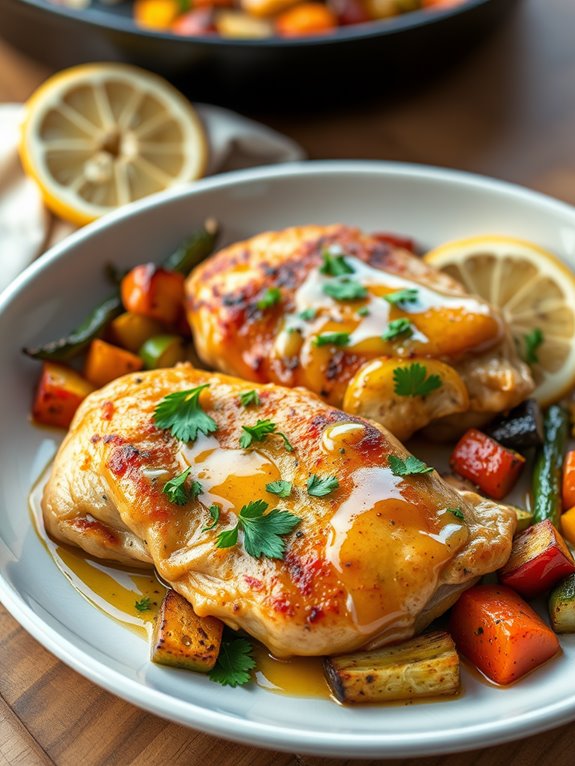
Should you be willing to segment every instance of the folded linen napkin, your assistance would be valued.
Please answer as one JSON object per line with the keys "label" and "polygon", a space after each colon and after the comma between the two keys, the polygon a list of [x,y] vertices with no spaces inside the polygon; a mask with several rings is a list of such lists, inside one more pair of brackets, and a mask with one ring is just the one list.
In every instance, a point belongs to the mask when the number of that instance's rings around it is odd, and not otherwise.
{"label": "folded linen napkin", "polygon": [[[47,248],[73,231],[75,227],[54,217],[45,207],[35,182],[24,174],[18,156],[19,128],[25,109],[21,104],[0,104],[0,292],[21,271]],[[245,167],[302,160],[305,156],[301,147],[290,139],[256,122],[221,107],[201,104],[196,106],[205,126],[210,148],[209,175]]]}

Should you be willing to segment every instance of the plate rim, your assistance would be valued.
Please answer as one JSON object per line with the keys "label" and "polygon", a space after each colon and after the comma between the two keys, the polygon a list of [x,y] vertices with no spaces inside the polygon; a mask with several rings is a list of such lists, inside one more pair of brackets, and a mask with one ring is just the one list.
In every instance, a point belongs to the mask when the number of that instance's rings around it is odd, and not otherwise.
{"label": "plate rim", "polygon": [[[306,731],[293,726],[235,718],[226,713],[204,708],[191,701],[180,700],[158,689],[147,687],[92,657],[45,622],[41,616],[33,611],[16,589],[0,571],[0,598],[8,612],[44,647],[66,664],[101,687],[137,706],[166,719],[235,741],[281,751],[340,757],[413,757],[461,752],[511,741],[527,732],[531,735],[559,726],[575,717],[575,693],[543,708],[520,714],[512,719],[409,735],[407,744],[405,734],[381,733],[350,733]],[[205,179],[199,182],[146,198],[117,211],[79,230],[52,248],[23,272],[0,295],[0,318],[11,301],[56,260],[71,254],[77,244],[132,217],[143,215],[148,208],[172,204],[172,200],[200,195],[205,191],[282,178],[341,174],[404,178],[417,178],[484,190],[494,190],[535,203],[554,212],[573,216],[575,225],[575,208],[549,196],[518,185],[476,174],[431,166],[381,161],[327,160],[276,165],[237,171]]]}

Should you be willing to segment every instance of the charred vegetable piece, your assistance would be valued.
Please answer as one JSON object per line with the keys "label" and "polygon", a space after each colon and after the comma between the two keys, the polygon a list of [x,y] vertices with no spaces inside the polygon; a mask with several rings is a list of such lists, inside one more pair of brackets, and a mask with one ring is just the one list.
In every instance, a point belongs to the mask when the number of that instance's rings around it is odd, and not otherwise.
{"label": "charred vegetable piece", "polygon": [[86,379],[96,387],[101,387],[111,381],[128,373],[140,370],[143,366],[143,361],[139,356],[96,338],[91,344],[85,364],[84,372]]}
{"label": "charred vegetable piece", "polygon": [[32,410],[33,419],[37,422],[45,425],[66,428],[70,425],[72,419],[78,407],[85,397],[94,390],[94,387],[74,370],[64,365],[51,362],[44,362]]}
{"label": "charred vegetable piece", "polygon": [[352,703],[369,703],[454,694],[458,692],[460,680],[460,664],[452,638],[445,632],[438,631],[419,636],[406,642],[377,650],[327,658],[324,661],[324,669],[329,684],[338,701]]}
{"label": "charred vegetable piece", "polygon": [[575,633],[575,574],[572,574],[556,586],[552,592],[549,599],[549,611],[552,628],[557,633]]}
{"label": "charred vegetable piece", "polygon": [[450,459],[451,468],[463,477],[472,481],[486,494],[496,499],[501,499],[513,488],[525,464],[525,457],[497,443],[494,439],[475,429],[469,429],[463,436],[455,447]]}
{"label": "charred vegetable piece", "polygon": [[486,433],[502,445],[520,452],[542,445],[544,440],[543,419],[538,403],[534,399],[529,399],[516,407],[507,414],[496,419],[489,427],[485,429]]}
{"label": "charred vegetable piece", "polygon": [[152,263],[136,265],[123,279],[121,285],[121,292],[122,302],[127,311],[154,319],[172,325],[179,318],[184,298],[184,278],[182,274],[167,270]]}
{"label": "charred vegetable piece", "polygon": [[452,610],[449,627],[458,650],[464,655],[486,676],[497,683],[505,685],[513,682],[552,657],[559,651],[559,642],[556,635],[518,594],[505,586],[487,585],[477,585],[464,592]]}
{"label": "charred vegetable piece", "polygon": [[548,519],[532,526],[514,539],[510,558],[499,572],[500,581],[528,598],[543,592],[571,573],[575,572],[575,563],[571,554],[561,535]]}
{"label": "charred vegetable piece", "polygon": [[566,454],[563,466],[562,483],[562,501],[564,509],[569,509],[575,506],[575,450],[571,450]]}
{"label": "charred vegetable piece", "polygon": [[[66,361],[78,355],[97,337],[101,335],[112,320],[123,312],[119,290],[99,304],[83,321],[80,325],[64,337],[38,347],[24,348],[22,352],[35,359],[58,361]],[[164,268],[187,276],[193,267],[203,260],[213,251],[218,236],[218,224],[213,219],[209,219],[200,227],[174,252],[163,263]]]}
{"label": "charred vegetable piece", "polygon": [[138,353],[143,344],[151,337],[161,334],[164,330],[163,324],[156,320],[144,316],[138,315],[128,312],[124,312],[111,322],[109,329],[109,338],[111,342],[135,354]]}
{"label": "charred vegetable piece", "polygon": [[155,624],[151,649],[151,660],[160,664],[183,668],[193,671],[207,673],[213,669],[219,653],[223,629],[223,623],[215,617],[198,617],[189,602],[173,590],[169,590],[161,605]]}
{"label": "charred vegetable piece", "polygon": [[533,514],[527,510],[514,506],[510,506],[515,510],[517,518],[517,522],[516,533],[523,532],[531,526],[533,522]]}
{"label": "charred vegetable piece", "polygon": [[549,518],[557,528],[559,525],[562,503],[561,496],[561,472],[569,425],[569,417],[566,409],[559,405],[552,405],[548,410],[544,419],[544,443],[537,453],[532,478],[533,506],[534,521],[538,522]]}
{"label": "charred vegetable piece", "polygon": [[560,524],[561,531],[565,539],[573,546],[575,546],[575,506],[561,515]]}
{"label": "charred vegetable piece", "polygon": [[147,340],[139,350],[139,355],[142,359],[146,369],[153,369],[171,367],[185,359],[186,355],[186,351],[181,336],[175,335],[155,335]]}

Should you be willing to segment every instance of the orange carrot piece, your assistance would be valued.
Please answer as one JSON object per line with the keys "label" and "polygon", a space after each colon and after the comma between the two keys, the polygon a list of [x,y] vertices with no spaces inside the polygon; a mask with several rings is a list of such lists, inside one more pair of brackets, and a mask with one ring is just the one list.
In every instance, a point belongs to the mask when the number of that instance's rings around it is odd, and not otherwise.
{"label": "orange carrot piece", "polygon": [[51,362],[44,362],[32,410],[32,416],[35,421],[44,425],[66,428],[69,426],[78,407],[83,400],[95,388],[74,370],[64,365]]}
{"label": "orange carrot piece", "polygon": [[179,273],[167,270],[150,263],[137,266],[130,271],[122,280],[121,287],[121,294],[123,305],[127,311],[152,318],[172,325],[179,317],[184,299],[184,276]]}
{"label": "orange carrot piece", "polygon": [[133,8],[134,19],[137,25],[146,28],[160,30],[168,30],[173,22],[181,12],[181,6],[178,0],[135,0]]}
{"label": "orange carrot piece", "polygon": [[84,374],[88,381],[97,387],[101,387],[111,381],[128,373],[140,370],[143,366],[143,360],[137,355],[101,340],[97,339],[91,343],[85,365]]}
{"label": "orange carrot piece", "polygon": [[575,506],[575,450],[571,450],[566,455],[563,466],[562,487],[562,494],[563,508],[566,510]]}
{"label": "orange carrot piece", "polygon": [[316,2],[303,2],[281,13],[276,19],[276,31],[279,35],[289,37],[323,34],[336,28],[338,24],[336,15],[326,5]]}
{"label": "orange carrot piece", "polygon": [[452,611],[449,630],[459,651],[464,655],[486,676],[498,684],[510,684],[555,655],[560,648],[557,636],[519,595],[509,588],[495,585],[478,585],[464,592]]}

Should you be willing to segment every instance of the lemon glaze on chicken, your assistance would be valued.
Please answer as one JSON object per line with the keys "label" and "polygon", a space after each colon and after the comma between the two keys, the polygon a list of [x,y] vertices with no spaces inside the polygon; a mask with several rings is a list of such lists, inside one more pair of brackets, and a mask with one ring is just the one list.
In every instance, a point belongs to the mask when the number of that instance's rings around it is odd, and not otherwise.
{"label": "lemon glaze on chicken", "polygon": [[[465,427],[486,422],[496,413],[511,408],[527,397],[535,387],[528,367],[519,358],[504,319],[497,310],[478,297],[468,295],[458,282],[429,266],[409,252],[351,227],[337,225],[297,227],[263,234],[225,248],[197,268],[187,281],[187,311],[199,357],[211,367],[255,382],[304,387],[345,411],[379,421],[402,440],[433,422],[432,436],[449,436]],[[400,396],[395,390],[394,371],[417,361],[425,366],[427,375],[438,375],[443,384],[427,396]],[[343,273],[325,273],[325,255],[344,258],[347,268]],[[393,303],[393,295],[407,289],[416,299]],[[402,319],[404,330],[386,340],[386,330],[399,327]],[[335,336],[334,342],[318,343],[319,336]],[[270,289],[275,292],[275,302],[269,301]]]}
{"label": "lemon glaze on chicken", "polygon": [[[435,473],[403,477],[394,475],[387,464],[390,454],[404,459],[409,453],[383,427],[337,410],[310,393],[271,385],[261,386],[182,365],[176,368],[128,375],[91,394],[80,407],[57,456],[42,502],[46,526],[51,535],[107,560],[155,566],[161,577],[192,603],[198,616],[215,615],[233,628],[243,628],[278,656],[331,654],[384,644],[412,636],[454,603],[461,591],[508,560],[516,516],[508,509],[470,493],[462,497]],[[235,525],[241,507],[257,498],[300,517],[302,521],[286,539],[285,559],[255,558],[247,554],[241,538],[235,547],[216,548],[218,533]],[[208,383],[200,398],[204,409],[217,423],[217,431],[185,445],[154,424],[154,409],[166,395]],[[161,488],[188,466],[203,491],[183,507],[171,503]],[[295,447],[288,452],[281,438],[269,437],[246,450],[239,447],[242,425],[252,425],[259,419],[271,419]],[[306,490],[310,475],[337,476],[339,487],[325,497],[312,497]],[[294,484],[288,498],[280,498],[266,491],[266,485],[281,478]],[[242,407],[239,394],[256,388],[261,406]],[[215,502],[222,508],[219,523],[212,530],[209,508]]]}

